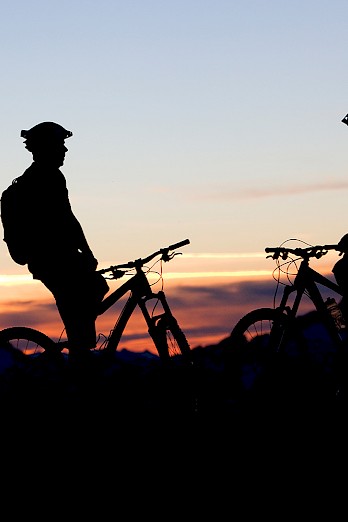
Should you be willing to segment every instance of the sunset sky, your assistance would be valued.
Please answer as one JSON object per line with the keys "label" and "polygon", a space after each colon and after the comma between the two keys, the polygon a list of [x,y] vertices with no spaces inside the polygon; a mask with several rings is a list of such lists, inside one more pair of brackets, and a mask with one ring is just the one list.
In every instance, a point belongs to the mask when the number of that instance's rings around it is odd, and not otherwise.
{"label": "sunset sky", "polygon": [[[340,121],[348,111],[348,3],[343,0],[175,0],[98,0],[63,0],[59,2],[4,0],[0,5],[1,48],[1,191],[31,164],[31,154],[25,149],[19,132],[43,121],[56,121],[74,133],[65,143],[69,149],[62,171],[66,177],[72,206],[82,225],[101,268],[139,258],[186,237],[191,241],[171,263],[164,265],[164,290],[192,346],[218,341],[228,334],[237,319],[256,306],[271,306],[275,284],[271,274],[276,265],[264,253],[265,246],[275,246],[292,237],[311,244],[336,243],[348,230],[348,128]],[[12,262],[3,241],[0,246],[0,328],[17,324],[39,328],[53,336],[59,335],[61,327],[53,299],[41,283],[32,280],[26,269]],[[143,340],[131,341],[145,333],[142,324],[135,323],[122,346],[142,350]],[[328,271],[338,256],[329,255],[314,265]],[[104,330],[111,328],[105,320],[99,326]]]}

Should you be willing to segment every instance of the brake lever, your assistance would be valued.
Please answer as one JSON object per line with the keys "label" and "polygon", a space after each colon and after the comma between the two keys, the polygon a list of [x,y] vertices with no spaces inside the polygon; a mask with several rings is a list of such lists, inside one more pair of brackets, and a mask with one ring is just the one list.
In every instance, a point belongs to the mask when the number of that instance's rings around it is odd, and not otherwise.
{"label": "brake lever", "polygon": [[123,270],[116,269],[112,269],[110,270],[111,274],[111,277],[107,277],[107,279],[119,279],[123,277],[126,272]]}
{"label": "brake lever", "polygon": [[171,254],[170,254],[167,252],[162,254],[162,258],[161,258],[164,262],[168,262],[172,259],[177,255],[182,255],[182,253],[180,252],[174,252]]}
{"label": "brake lever", "polygon": [[277,251],[276,253],[271,254],[265,257],[267,258],[265,259],[270,258],[275,260],[277,259],[281,256],[280,255]]}

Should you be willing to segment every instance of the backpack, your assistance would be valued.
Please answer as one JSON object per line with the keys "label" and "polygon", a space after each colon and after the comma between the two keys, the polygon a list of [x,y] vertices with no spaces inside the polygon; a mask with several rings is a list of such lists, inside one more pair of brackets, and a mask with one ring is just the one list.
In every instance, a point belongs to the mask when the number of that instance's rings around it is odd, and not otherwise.
{"label": "backpack", "polygon": [[26,218],[25,217],[25,211],[23,206],[25,201],[25,193],[18,178],[15,178],[12,182],[2,193],[0,201],[0,207],[1,219],[4,231],[4,235],[3,239],[6,243],[11,257],[17,264],[24,265],[28,263],[27,254],[27,235],[25,229]]}

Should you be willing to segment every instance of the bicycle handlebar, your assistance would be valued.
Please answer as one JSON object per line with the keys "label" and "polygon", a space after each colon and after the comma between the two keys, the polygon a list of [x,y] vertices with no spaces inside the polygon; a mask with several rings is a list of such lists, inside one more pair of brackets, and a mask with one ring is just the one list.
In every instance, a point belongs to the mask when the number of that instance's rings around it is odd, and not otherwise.
{"label": "bicycle handlebar", "polygon": [[160,249],[145,258],[140,258],[136,260],[121,264],[111,266],[105,269],[101,269],[96,272],[103,274],[109,272],[113,273],[114,278],[118,278],[125,274],[122,269],[140,268],[153,259],[161,254],[161,259],[166,262],[170,261],[174,256],[176,254],[169,255],[170,252],[183,246],[190,244],[190,239],[186,239],[179,242]]}
{"label": "bicycle handlebar", "polygon": [[313,257],[319,258],[326,254],[330,250],[334,250],[342,252],[341,248],[336,244],[322,245],[312,246],[304,248],[298,247],[299,248],[276,247],[269,247],[265,248],[265,253],[273,253],[273,255],[268,257],[272,257],[273,259],[277,259],[280,257],[285,260],[290,253],[303,258],[306,259]]}

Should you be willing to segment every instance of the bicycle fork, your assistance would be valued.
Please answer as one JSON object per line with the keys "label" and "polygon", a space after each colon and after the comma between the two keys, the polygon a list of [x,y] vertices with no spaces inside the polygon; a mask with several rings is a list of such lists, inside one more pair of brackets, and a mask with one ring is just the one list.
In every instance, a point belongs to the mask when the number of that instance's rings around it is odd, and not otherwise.
{"label": "bicycle fork", "polygon": [[[160,291],[146,296],[141,299],[138,304],[142,312],[148,327],[148,332],[151,337],[162,360],[169,360],[170,356],[168,348],[167,337],[167,330],[176,320],[172,314],[165,295],[163,291]],[[157,299],[163,309],[157,314],[149,313],[146,302],[151,299]]]}
{"label": "bicycle fork", "polygon": [[[299,306],[303,293],[303,289],[287,286],[284,290],[282,298],[279,306],[275,308],[276,315],[270,332],[269,345],[272,353],[282,352],[290,337],[290,332],[294,333],[295,325],[295,320]],[[287,305],[290,296],[293,292],[297,292],[292,306]]]}

